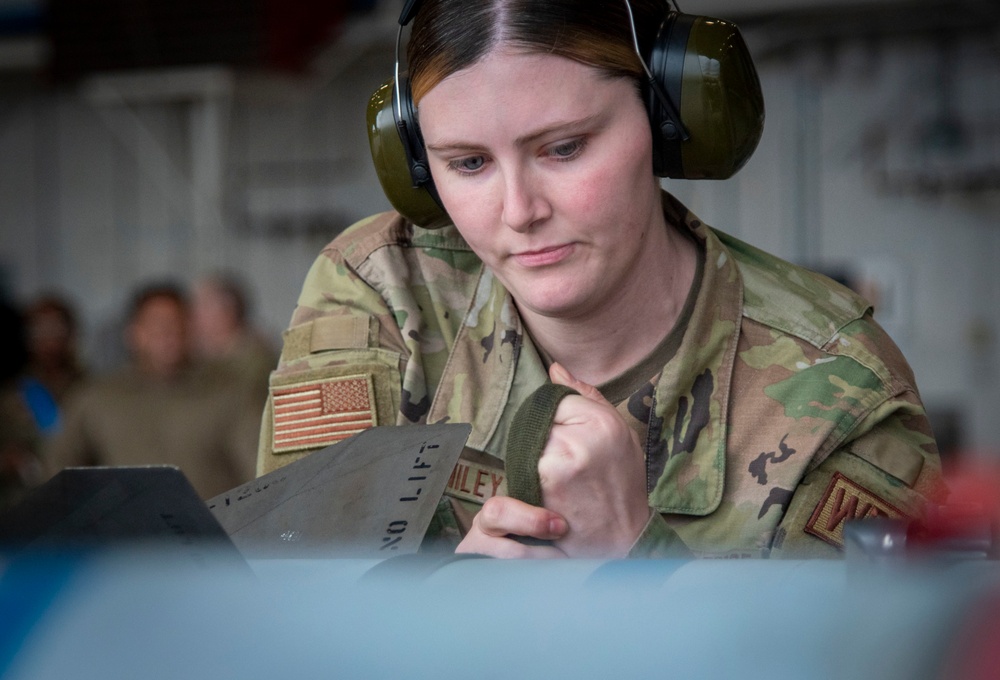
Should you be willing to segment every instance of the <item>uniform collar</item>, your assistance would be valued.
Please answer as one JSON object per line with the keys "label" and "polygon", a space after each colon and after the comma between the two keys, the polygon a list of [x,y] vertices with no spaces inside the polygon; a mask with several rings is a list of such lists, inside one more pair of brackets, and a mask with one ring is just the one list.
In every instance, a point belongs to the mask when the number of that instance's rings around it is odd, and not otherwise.
{"label": "uniform collar", "polygon": [[705,248],[705,261],[700,288],[692,316],[677,353],[664,368],[655,389],[647,449],[650,486],[650,505],[659,511],[695,515],[710,514],[720,505],[724,489],[727,423],[732,377],[742,317],[743,287],[737,264],[712,230],[669,194],[664,194],[664,210],[669,222],[689,229]]}
{"label": "uniform collar", "polygon": [[501,420],[512,386],[523,340],[523,328],[512,297],[488,269],[482,265],[474,296],[456,336],[427,418],[427,423],[448,422],[472,423],[473,431],[467,443],[470,448],[485,451]]}

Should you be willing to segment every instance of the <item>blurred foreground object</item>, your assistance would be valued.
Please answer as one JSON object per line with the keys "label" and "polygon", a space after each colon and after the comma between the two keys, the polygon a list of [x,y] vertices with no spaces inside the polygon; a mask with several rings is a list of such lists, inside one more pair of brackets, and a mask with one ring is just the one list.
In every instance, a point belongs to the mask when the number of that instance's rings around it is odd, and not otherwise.
{"label": "blurred foreground object", "polygon": [[[177,512],[141,502],[161,542],[99,550],[60,550],[59,541],[43,542],[0,561],[0,673],[7,680],[49,678],[306,677],[570,677],[577,678],[658,677],[794,679],[971,680],[993,677],[1000,633],[1000,570],[995,559],[953,559],[963,553],[949,549],[944,560],[925,546],[946,545],[925,536],[919,552],[900,551],[877,563],[849,547],[847,560],[496,560],[466,556],[411,554],[385,559],[237,558],[207,510],[209,504],[245,505],[219,522],[232,536],[274,510],[322,521],[326,511],[364,517],[374,510],[353,503],[349,492],[334,492],[329,484],[356,485],[356,478],[340,479],[333,467],[354,465],[385,480],[383,521],[404,505],[422,498],[433,508],[443,480],[430,484],[409,448],[429,447],[442,432],[457,451],[468,434],[468,426],[444,425],[426,428],[378,428],[331,447],[340,457],[319,452],[200,506],[188,487],[187,508],[206,525],[173,521]],[[125,485],[105,485],[96,495],[77,494],[68,515],[48,524],[50,535],[104,516],[99,508],[119,505],[113,521],[127,523],[142,499],[171,504],[185,494],[129,492]],[[386,468],[360,464],[351,444],[381,447]],[[26,507],[22,516],[45,520],[46,503]],[[863,520],[849,524],[847,539],[859,528],[878,530],[879,521]],[[200,549],[194,538],[216,536],[218,551]],[[395,482],[420,485],[401,497]],[[282,528],[276,524],[261,532],[264,537]],[[399,441],[423,432],[422,441]]]}
{"label": "blurred foreground object", "polygon": [[982,460],[966,460],[949,471],[946,478],[949,493],[946,502],[929,506],[924,516],[916,520],[881,517],[847,523],[844,528],[845,546],[848,557],[879,560],[887,559],[1000,560],[1000,465]]}
{"label": "blurred foreground object", "polygon": [[232,564],[242,564],[243,560],[224,531],[179,469],[173,466],[67,468],[27,496],[25,500],[0,518],[0,557],[14,558],[100,549],[148,547],[167,552],[175,548],[194,556],[207,548],[215,558],[226,552]]}
{"label": "blurred foreground object", "polygon": [[984,620],[981,604],[996,598],[1000,581],[992,563],[963,563],[951,567],[906,565],[888,571],[867,566],[849,571],[841,561],[772,561],[762,560],[520,561],[403,556],[381,561],[360,559],[251,561],[256,578],[240,578],[231,566],[208,560],[199,569],[173,552],[102,553],[81,559],[72,555],[9,565],[0,578],[0,608],[20,615],[21,627],[0,627],[0,670],[6,680],[69,677],[75,678],[346,677],[632,678],[645,677],[884,680],[977,679],[981,658],[967,656],[970,629],[979,638],[997,637],[996,609]]}
{"label": "blurred foreground object", "polygon": [[181,548],[195,554],[208,545],[215,553],[227,550],[241,562],[245,558],[361,557],[377,558],[418,552],[431,523],[445,486],[472,428],[465,424],[440,424],[419,428],[372,428],[204,503],[177,466],[67,467],[0,518],[0,559],[22,559],[25,554],[144,546],[159,549]]}
{"label": "blurred foreground object", "polygon": [[418,428],[375,427],[362,432],[207,501],[208,507],[246,557],[385,557],[416,552],[420,548],[449,479],[471,431],[469,424],[435,424]]}

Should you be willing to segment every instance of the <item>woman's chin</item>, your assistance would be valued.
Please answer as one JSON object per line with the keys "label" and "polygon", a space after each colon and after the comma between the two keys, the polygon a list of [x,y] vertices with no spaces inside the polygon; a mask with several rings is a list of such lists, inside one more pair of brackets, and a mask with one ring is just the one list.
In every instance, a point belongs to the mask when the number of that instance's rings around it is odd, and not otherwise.
{"label": "woman's chin", "polygon": [[587,298],[580,295],[554,294],[548,295],[540,294],[537,290],[520,298],[515,297],[522,312],[529,311],[536,315],[551,318],[572,318],[580,315],[587,306]]}

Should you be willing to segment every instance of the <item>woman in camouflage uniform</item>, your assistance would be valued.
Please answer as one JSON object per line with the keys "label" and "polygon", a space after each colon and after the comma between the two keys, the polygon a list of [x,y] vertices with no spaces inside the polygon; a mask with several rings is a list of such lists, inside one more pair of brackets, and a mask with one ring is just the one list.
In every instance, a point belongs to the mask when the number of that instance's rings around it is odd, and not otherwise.
{"label": "woman in camouflage uniform", "polygon": [[[911,372],[898,350],[873,319],[867,302],[829,279],[784,262],[707,226],[660,188],[653,167],[650,123],[642,97],[643,66],[633,46],[628,11],[634,11],[639,45],[651,42],[668,8],[656,0],[527,2],[427,0],[417,13],[408,54],[410,81],[434,186],[451,222],[442,229],[423,229],[396,212],[375,216],[348,229],[324,250],[307,277],[272,384],[257,470],[265,473],[344,436],[350,427],[328,424],[361,412],[358,425],[470,422],[474,430],[440,507],[437,533],[453,537],[458,550],[502,556],[643,556],[675,554],[679,547],[704,556],[833,556],[841,548],[843,523],[856,517],[918,515],[941,475],[937,451]],[[580,392],[561,400],[539,464],[543,507],[535,507],[506,496],[503,464],[510,420],[529,394],[549,379]],[[308,388],[323,394],[323,425],[309,426],[282,410]]]}

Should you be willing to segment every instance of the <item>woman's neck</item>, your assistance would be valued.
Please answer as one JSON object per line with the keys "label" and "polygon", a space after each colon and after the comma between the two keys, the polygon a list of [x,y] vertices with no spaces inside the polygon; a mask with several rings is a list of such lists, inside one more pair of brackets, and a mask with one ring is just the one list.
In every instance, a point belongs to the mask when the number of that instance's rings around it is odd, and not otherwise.
{"label": "woman's neck", "polygon": [[565,367],[577,378],[593,385],[599,385],[619,375],[645,358],[672,329],[680,316],[697,268],[697,248],[692,239],[680,233],[676,228],[668,226],[643,249],[621,291],[609,304],[578,317],[551,317],[523,311],[521,315],[534,340],[553,359]]}

